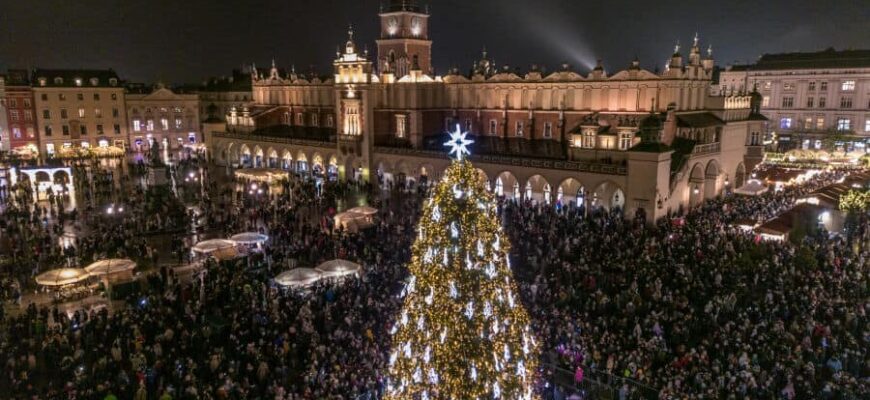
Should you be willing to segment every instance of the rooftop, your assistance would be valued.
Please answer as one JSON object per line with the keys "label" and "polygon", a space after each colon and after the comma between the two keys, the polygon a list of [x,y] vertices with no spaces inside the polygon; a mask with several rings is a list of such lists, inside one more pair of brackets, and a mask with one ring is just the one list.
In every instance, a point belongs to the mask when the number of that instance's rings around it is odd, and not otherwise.
{"label": "rooftop", "polygon": [[76,69],[35,69],[32,74],[32,81],[36,87],[121,87],[122,83],[116,72],[112,69],[102,70]]}
{"label": "rooftop", "polygon": [[835,68],[861,68],[870,67],[870,50],[837,50],[829,48],[824,50],[815,52],[799,52],[762,55],[755,64],[745,65],[735,65],[728,68],[732,71],[769,70],[808,69]]}

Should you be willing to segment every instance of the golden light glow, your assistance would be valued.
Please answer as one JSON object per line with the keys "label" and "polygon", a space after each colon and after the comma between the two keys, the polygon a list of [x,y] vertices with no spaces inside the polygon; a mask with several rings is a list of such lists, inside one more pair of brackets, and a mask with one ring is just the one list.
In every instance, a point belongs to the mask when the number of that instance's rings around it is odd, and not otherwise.
{"label": "golden light glow", "polygon": [[446,170],[444,179],[438,184],[431,199],[425,204],[409,268],[412,276],[405,290],[404,306],[395,323],[390,361],[389,384],[385,399],[531,399],[533,379],[537,366],[537,346],[530,327],[529,316],[520,302],[509,265],[508,257],[510,246],[500,226],[493,197],[485,189],[475,168],[468,161],[456,161]]}

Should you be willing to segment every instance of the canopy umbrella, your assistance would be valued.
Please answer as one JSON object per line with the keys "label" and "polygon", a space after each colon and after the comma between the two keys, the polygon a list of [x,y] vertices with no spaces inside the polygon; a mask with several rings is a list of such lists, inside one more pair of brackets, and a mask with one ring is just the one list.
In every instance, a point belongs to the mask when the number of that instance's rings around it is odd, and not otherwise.
{"label": "canopy umbrella", "polygon": [[80,282],[85,280],[89,277],[89,273],[85,270],[80,268],[61,268],[48,271],[38,275],[35,278],[36,283],[45,286],[61,286]]}
{"label": "canopy umbrella", "polygon": [[232,236],[230,239],[232,241],[239,244],[257,244],[265,242],[269,239],[270,236],[256,232],[244,232]]}
{"label": "canopy umbrella", "polygon": [[275,277],[275,282],[282,286],[291,287],[304,287],[312,284],[321,279],[322,273],[316,269],[306,268],[298,268],[285,271]]}
{"label": "canopy umbrella", "polygon": [[321,272],[324,278],[339,277],[349,275],[358,275],[361,273],[362,269],[361,265],[347,260],[339,259],[335,259],[323,263],[316,267],[316,270]]}
{"label": "canopy umbrella", "polygon": [[358,206],[360,207],[355,207],[348,210],[348,212],[360,214],[367,216],[369,216],[374,215],[378,213],[378,210],[372,207],[368,206]]}
{"label": "canopy umbrella", "polygon": [[136,266],[135,262],[129,259],[108,259],[95,262],[85,267],[85,270],[92,276],[105,276],[134,270]]}
{"label": "canopy umbrella", "polygon": [[763,193],[767,191],[768,187],[761,182],[760,180],[756,179],[750,179],[746,184],[741,187],[734,190],[734,192],[738,194],[749,195],[755,196]]}
{"label": "canopy umbrella", "polygon": [[220,239],[212,239],[210,240],[206,240],[198,243],[191,249],[195,252],[206,254],[214,252],[218,250],[230,248],[235,247],[236,243],[232,240]]}
{"label": "canopy umbrella", "polygon": [[219,260],[228,260],[233,259],[239,256],[239,251],[234,247],[229,247],[225,248],[222,248],[208,254]]}

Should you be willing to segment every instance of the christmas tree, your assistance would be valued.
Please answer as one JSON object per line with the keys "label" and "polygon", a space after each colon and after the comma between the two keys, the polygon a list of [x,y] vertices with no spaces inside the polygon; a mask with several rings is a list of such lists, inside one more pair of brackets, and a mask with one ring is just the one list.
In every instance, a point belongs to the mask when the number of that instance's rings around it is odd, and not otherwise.
{"label": "christmas tree", "polygon": [[404,290],[404,305],[392,330],[393,345],[389,358],[389,383],[386,399],[531,399],[533,378],[537,363],[536,344],[530,328],[529,317],[519,300],[509,264],[509,244],[499,224],[494,197],[486,191],[478,171],[463,157],[470,142],[458,129],[448,144],[456,158],[425,204],[409,268],[411,276]]}

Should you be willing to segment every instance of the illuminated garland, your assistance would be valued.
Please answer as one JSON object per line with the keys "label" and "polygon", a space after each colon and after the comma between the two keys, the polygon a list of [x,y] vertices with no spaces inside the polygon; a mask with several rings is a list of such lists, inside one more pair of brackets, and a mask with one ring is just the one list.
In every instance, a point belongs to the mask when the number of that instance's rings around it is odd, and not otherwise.
{"label": "illuminated garland", "polygon": [[508,257],[510,246],[499,224],[494,198],[485,189],[476,169],[468,161],[456,161],[445,171],[445,175],[424,207],[409,269],[411,276],[404,291],[404,305],[392,329],[393,346],[389,358],[389,382],[385,399],[532,399],[533,378],[537,365],[537,346],[530,328],[529,316],[520,302],[510,269]]}

